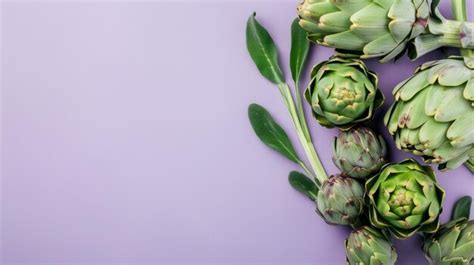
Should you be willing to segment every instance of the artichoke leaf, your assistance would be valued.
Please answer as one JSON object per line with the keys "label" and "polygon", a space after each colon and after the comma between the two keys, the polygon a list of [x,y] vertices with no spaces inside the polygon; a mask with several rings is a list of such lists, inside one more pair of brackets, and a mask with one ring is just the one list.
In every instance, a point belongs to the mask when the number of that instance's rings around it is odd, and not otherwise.
{"label": "artichoke leaf", "polygon": [[426,123],[424,123],[420,129],[419,137],[419,141],[423,144],[423,149],[430,151],[439,147],[446,141],[446,134],[449,127],[449,123],[441,123],[436,121],[430,118]]}
{"label": "artichoke leaf", "polygon": [[456,148],[461,148],[467,146],[474,146],[474,114],[472,111],[467,113],[454,121],[446,132],[446,136],[449,140],[451,145]]}
{"label": "artichoke leaf", "polygon": [[364,54],[370,54],[370,56],[366,56],[363,58],[376,57],[383,56],[388,52],[386,51],[391,51],[395,49],[396,48],[398,44],[393,38],[391,35],[386,35],[382,37],[370,42],[364,46],[363,50]]}
{"label": "artichoke leaf", "polygon": [[474,107],[474,74],[469,80],[466,85],[463,92],[463,97],[468,100],[471,101],[471,106]]}
{"label": "artichoke leaf", "polygon": [[395,88],[397,92],[396,97],[403,101],[408,101],[411,99],[421,91],[425,89],[429,84],[427,81],[427,77],[428,73],[425,71],[419,73],[404,83],[401,84],[402,86],[398,88]]}

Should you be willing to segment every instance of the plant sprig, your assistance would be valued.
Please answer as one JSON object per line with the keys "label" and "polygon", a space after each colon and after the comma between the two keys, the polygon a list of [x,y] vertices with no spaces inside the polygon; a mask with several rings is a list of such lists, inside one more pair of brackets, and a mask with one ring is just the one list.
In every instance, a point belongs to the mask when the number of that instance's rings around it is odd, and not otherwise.
{"label": "plant sprig", "polygon": [[[255,19],[255,12],[248,18],[246,33],[247,41],[247,48],[250,55],[261,74],[268,80],[277,85],[290,115],[297,134],[299,139],[311,165],[313,171],[309,170],[305,163],[295,155],[291,154],[288,148],[282,148],[282,146],[288,147],[291,143],[281,127],[276,123],[268,112],[263,107],[256,105],[249,106],[249,117],[256,133],[263,142],[286,157],[300,165],[309,176],[313,177],[317,188],[328,178],[327,174],[314,147],[306,121],[302,104],[301,95],[299,90],[300,76],[304,68],[308,54],[311,46],[305,36],[305,32],[300,28],[296,19],[292,25],[292,45],[290,59],[290,68],[295,85],[294,98],[289,86],[285,81],[278,60],[278,54],[276,46],[267,30]],[[277,139],[281,143],[286,143],[277,148],[274,144]],[[256,123],[262,123],[273,126],[264,126],[256,125]],[[290,184],[294,178],[295,174],[290,174]],[[271,135],[271,144],[267,141]],[[300,187],[308,187],[308,185],[297,186]]]}

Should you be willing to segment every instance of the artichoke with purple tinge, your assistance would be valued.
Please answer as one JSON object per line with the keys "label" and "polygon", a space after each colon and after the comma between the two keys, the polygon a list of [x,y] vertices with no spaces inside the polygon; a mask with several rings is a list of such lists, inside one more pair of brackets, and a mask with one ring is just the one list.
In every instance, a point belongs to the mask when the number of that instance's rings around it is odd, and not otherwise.
{"label": "artichoke with purple tinge", "polygon": [[317,212],[323,217],[326,222],[333,224],[348,225],[352,225],[358,222],[359,216],[363,213],[364,207],[364,187],[354,179],[343,175],[334,175],[324,182],[319,190],[316,202],[317,202]]}
{"label": "artichoke with purple tinge", "polygon": [[364,127],[360,127],[347,131],[343,131],[335,138],[333,146],[333,161],[340,170],[351,177],[363,179],[375,174],[386,162],[385,156],[387,151],[385,141],[380,135],[376,135],[371,129]]}

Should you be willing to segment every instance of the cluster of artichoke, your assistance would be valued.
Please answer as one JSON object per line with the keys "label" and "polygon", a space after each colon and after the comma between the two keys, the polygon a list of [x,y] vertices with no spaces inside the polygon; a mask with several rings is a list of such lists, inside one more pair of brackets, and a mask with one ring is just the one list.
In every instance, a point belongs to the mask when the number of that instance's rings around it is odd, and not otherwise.
{"label": "cluster of artichoke", "polygon": [[[372,0],[350,1],[318,0],[304,0],[298,7],[299,23],[303,29],[307,31],[308,39],[319,44],[336,48],[339,57],[315,66],[312,73],[312,82],[304,95],[312,107],[314,115],[322,126],[331,127],[350,128],[355,123],[370,119],[374,110],[383,103],[383,95],[373,90],[377,83],[377,76],[366,69],[365,65],[358,60],[346,59],[357,57],[362,58],[383,57],[382,63],[401,55],[406,49],[410,55],[419,56],[442,46],[464,48],[464,57],[452,57],[448,59],[425,63],[418,68],[413,76],[402,82],[393,90],[395,102],[386,114],[384,122],[395,140],[397,148],[421,156],[425,162],[439,164],[439,170],[454,169],[464,164],[474,173],[474,23],[464,21],[448,20],[441,16],[437,6],[440,1],[424,0],[414,0],[400,1],[392,0],[376,1]],[[453,5],[460,5],[457,0],[453,0]],[[362,74],[367,77],[360,82]]]}
{"label": "cluster of artichoke", "polygon": [[[462,57],[454,57],[424,64],[418,68],[415,74],[394,88],[395,101],[385,115],[384,121],[398,148],[420,156],[427,163],[437,163],[440,170],[454,169],[463,164],[474,173],[474,47],[473,24],[461,18],[466,4],[460,0],[453,0],[457,20],[448,20],[441,16],[437,8],[438,0],[361,0],[357,1],[321,0],[304,0],[298,7],[298,18],[292,26],[292,45],[290,65],[295,86],[294,97],[285,81],[278,60],[276,48],[268,32],[255,19],[255,13],[250,17],[247,26],[247,46],[250,54],[263,76],[279,87],[313,171],[300,159],[285,132],[262,106],[249,108],[249,117],[256,134],[265,144],[301,166],[305,173],[291,172],[289,178],[290,184],[315,202],[316,211],[328,224],[352,226],[353,230],[345,242],[347,265],[395,264],[398,256],[390,237],[405,239],[418,234],[424,237],[423,249],[430,264],[457,264],[474,265],[474,222],[469,220],[470,201],[465,198],[455,205],[452,222],[440,226],[440,218],[446,193],[438,183],[433,169],[412,159],[389,163],[387,159],[387,146],[383,138],[367,126],[384,102],[384,96],[378,88],[378,75],[369,70],[362,59],[380,57],[382,62],[402,56],[407,50],[410,57],[415,58],[442,46],[463,48]],[[336,48],[336,55],[314,66],[304,96],[316,121],[324,127],[340,129],[339,136],[334,139],[332,161],[341,172],[328,176],[313,145],[304,114],[298,83],[310,47],[308,41]]]}
{"label": "cluster of artichoke", "polygon": [[417,232],[434,233],[439,229],[439,216],[442,210],[445,193],[437,182],[434,172],[430,167],[421,165],[414,160],[408,159],[399,163],[386,163],[387,148],[383,138],[367,127],[361,126],[360,123],[368,121],[373,117],[375,110],[383,103],[384,98],[377,86],[378,77],[375,73],[368,70],[364,62],[358,59],[343,59],[336,57],[315,66],[311,74],[311,81],[305,93],[305,98],[312,107],[313,115],[321,125],[329,128],[338,127],[341,131],[334,141],[333,150],[333,161],[342,173],[330,177],[322,183],[316,198],[317,211],[329,224],[350,225],[355,228],[346,241],[347,260],[348,264],[394,264],[397,256],[389,235],[391,234],[400,239],[411,237]]}

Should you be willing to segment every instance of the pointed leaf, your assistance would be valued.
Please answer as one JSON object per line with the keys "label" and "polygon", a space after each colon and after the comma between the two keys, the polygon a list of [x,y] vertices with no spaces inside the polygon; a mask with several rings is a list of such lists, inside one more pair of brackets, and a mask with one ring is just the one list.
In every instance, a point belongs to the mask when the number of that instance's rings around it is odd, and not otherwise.
{"label": "pointed leaf", "polygon": [[290,160],[296,163],[301,162],[288,136],[281,126],[276,123],[269,112],[263,107],[257,104],[251,104],[248,109],[248,113],[249,119],[254,130],[257,135],[262,142],[271,148],[275,150],[286,157]]}
{"label": "pointed leaf", "polygon": [[463,217],[467,219],[469,219],[470,215],[470,211],[472,200],[473,199],[469,196],[465,196],[461,198],[455,203],[452,213],[451,221],[452,220],[456,220]]}
{"label": "pointed leaf", "polygon": [[303,68],[305,64],[310,48],[310,44],[307,38],[307,34],[300,26],[297,17],[293,22],[291,28],[291,40],[292,40],[290,56],[290,65],[292,77],[295,82],[298,82]]}
{"label": "pointed leaf", "polygon": [[256,13],[253,13],[249,18],[247,23],[246,34],[247,49],[251,57],[252,58],[261,74],[267,79],[273,83],[280,84],[284,82],[282,72],[278,63],[277,49],[271,37],[267,31],[255,18]]}
{"label": "pointed leaf", "polygon": [[293,188],[307,196],[307,197],[313,201],[317,200],[317,195],[319,190],[314,182],[303,174],[299,172],[293,171],[289,173],[289,182],[290,184]]}

